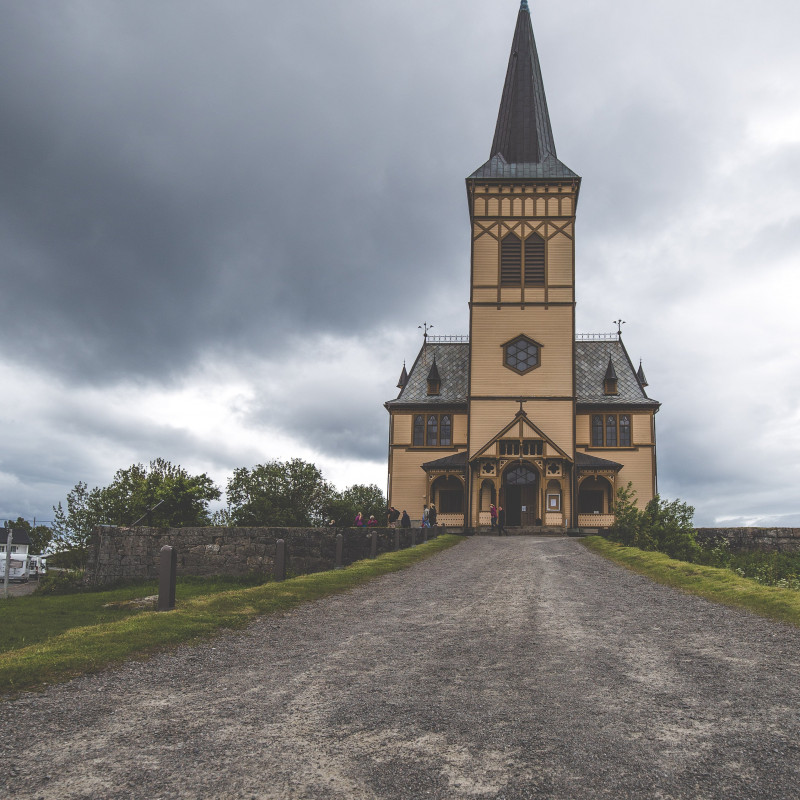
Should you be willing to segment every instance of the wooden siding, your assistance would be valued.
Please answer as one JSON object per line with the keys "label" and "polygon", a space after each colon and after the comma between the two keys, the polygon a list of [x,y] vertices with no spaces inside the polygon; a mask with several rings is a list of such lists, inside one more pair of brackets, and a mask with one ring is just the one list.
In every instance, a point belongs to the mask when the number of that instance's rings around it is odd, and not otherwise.
{"label": "wooden siding", "polygon": [[453,442],[455,446],[461,446],[466,447],[467,443],[468,427],[468,419],[467,414],[458,414],[453,416]]}
{"label": "wooden siding", "polygon": [[653,444],[652,439],[652,413],[645,414],[632,414],[632,435],[634,444]]}
{"label": "wooden siding", "polygon": [[412,431],[413,415],[409,414],[394,413],[393,416],[393,440],[390,444],[411,445]]}
{"label": "wooden siding", "polygon": [[[472,400],[471,407],[470,434],[470,457],[478,452],[506,426],[513,420],[519,409],[519,403],[512,400],[486,400]],[[572,403],[567,400],[541,401],[524,401],[523,406],[530,421],[566,453],[572,454]]]}
{"label": "wooden siding", "polygon": [[475,285],[496,285],[498,281],[498,240],[488,234],[484,234],[474,242],[473,268],[473,280]]}
{"label": "wooden siding", "polygon": [[[551,307],[547,309],[533,306],[523,309],[514,307],[498,309],[491,307],[472,307],[471,351],[471,395],[496,396],[571,396],[573,375],[573,307]],[[523,332],[541,345],[540,366],[523,375],[505,366],[502,346]]]}
{"label": "wooden siding", "polygon": [[573,241],[563,234],[558,234],[547,241],[547,269],[548,283],[563,286],[571,286],[573,278]]}

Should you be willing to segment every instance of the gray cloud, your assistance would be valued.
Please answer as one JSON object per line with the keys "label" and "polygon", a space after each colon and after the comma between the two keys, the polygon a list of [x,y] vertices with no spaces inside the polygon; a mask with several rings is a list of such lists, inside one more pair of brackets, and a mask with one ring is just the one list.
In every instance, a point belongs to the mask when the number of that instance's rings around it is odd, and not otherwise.
{"label": "gray cloud", "polygon": [[[487,158],[518,3],[431,3],[264,4],[250,0],[139,0],[49,4],[0,0],[0,278],[0,312],[6,321],[0,351],[7,373],[36,386],[36,403],[22,398],[0,410],[0,421],[10,432],[0,456],[0,514],[46,512],[78,479],[106,483],[115,469],[160,455],[214,473],[220,484],[231,468],[293,453],[360,464],[380,484],[385,477],[386,412],[402,362],[416,356],[418,323],[434,321],[438,333],[466,333],[470,242],[463,179]],[[800,10],[787,0],[776,0],[754,14],[743,2],[681,0],[663,8],[626,0],[610,9],[582,0],[565,7],[534,7],[533,16],[559,156],[584,177],[578,220],[578,327],[606,332],[621,314],[632,358],[643,356],[653,395],[665,403],[659,417],[660,483],[696,505],[701,517],[793,513],[794,457],[788,448],[755,447],[759,473],[727,454],[755,419],[799,445],[797,407],[757,404],[745,381],[762,380],[773,397],[791,397],[799,357],[785,345],[799,334],[784,299],[799,287],[789,267],[800,255],[797,220],[800,149],[791,109],[800,66],[795,40]],[[195,410],[182,419],[174,399],[185,396]],[[726,355],[743,338],[743,362]]]}

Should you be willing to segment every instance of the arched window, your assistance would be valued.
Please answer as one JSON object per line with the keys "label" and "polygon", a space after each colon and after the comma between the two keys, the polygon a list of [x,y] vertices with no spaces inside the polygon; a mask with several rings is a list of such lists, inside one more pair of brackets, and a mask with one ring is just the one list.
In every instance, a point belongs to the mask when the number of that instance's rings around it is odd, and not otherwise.
{"label": "arched window", "polygon": [[448,415],[443,415],[441,418],[439,436],[439,442],[440,446],[449,446],[451,443],[451,417]]}
{"label": "arched window", "polygon": [[604,443],[603,430],[603,416],[598,414],[592,416],[592,446],[598,447],[602,447]]}
{"label": "arched window", "polygon": [[518,286],[521,284],[522,248],[521,240],[514,233],[510,233],[501,240],[501,248],[500,281],[501,285],[511,285]]}
{"label": "arched window", "polygon": [[619,445],[622,447],[631,447],[631,420],[629,415],[624,414],[619,416]]}
{"label": "arched window", "polygon": [[434,447],[438,445],[438,417],[435,415],[429,415],[427,422],[427,433],[426,446],[434,446]]}
{"label": "arched window", "polygon": [[607,415],[606,420],[606,447],[617,447],[617,419],[616,415]]}
{"label": "arched window", "polygon": [[421,414],[414,417],[413,444],[415,446],[424,446],[424,418]]}
{"label": "arched window", "polygon": [[533,233],[525,239],[524,246],[524,281],[526,286],[543,286],[545,283],[545,242],[543,238],[535,233]]}

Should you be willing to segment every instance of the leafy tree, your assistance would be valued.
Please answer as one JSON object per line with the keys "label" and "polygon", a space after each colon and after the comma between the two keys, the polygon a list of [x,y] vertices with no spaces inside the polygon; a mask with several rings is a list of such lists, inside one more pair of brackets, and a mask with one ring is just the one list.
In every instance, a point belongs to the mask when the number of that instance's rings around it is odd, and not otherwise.
{"label": "leafy tree", "polygon": [[61,502],[54,508],[55,515],[53,524],[54,540],[63,548],[84,551],[94,527],[101,524],[126,526],[136,523],[141,519],[147,524],[162,527],[191,527],[209,524],[208,501],[220,498],[220,491],[206,474],[191,475],[183,468],[160,458],[151,461],[148,468],[139,463],[117,471],[111,484],[106,487],[89,490],[86,483],[80,481],[67,495],[65,512]]}
{"label": "leafy tree", "polygon": [[366,521],[373,514],[381,527],[386,525],[387,503],[382,491],[377,485],[354,484],[341,492],[333,493],[326,510],[326,520],[334,519],[337,525],[341,527],[352,525],[357,512],[361,512]]}
{"label": "leafy tree", "polygon": [[284,462],[274,460],[251,468],[237,468],[227,483],[228,514],[231,524],[245,526],[285,526],[302,527],[322,524],[333,490],[317,467],[300,459],[294,459]]}

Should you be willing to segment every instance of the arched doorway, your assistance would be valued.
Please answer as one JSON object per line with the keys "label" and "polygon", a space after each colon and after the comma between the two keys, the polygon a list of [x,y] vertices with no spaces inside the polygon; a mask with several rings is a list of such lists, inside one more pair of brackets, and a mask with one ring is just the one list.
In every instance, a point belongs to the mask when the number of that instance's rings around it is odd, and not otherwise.
{"label": "arched doorway", "polygon": [[454,476],[443,476],[436,479],[431,488],[431,501],[435,503],[439,514],[464,514],[464,486],[461,480]]}
{"label": "arched doorway", "polygon": [[535,525],[538,517],[537,510],[537,502],[539,479],[539,474],[534,466],[526,462],[520,462],[506,468],[503,474],[502,505],[506,513],[506,524],[510,526],[530,526]]}
{"label": "arched doorway", "polygon": [[611,512],[612,500],[612,487],[607,479],[597,476],[584,478],[580,485],[578,497],[578,509],[580,514],[607,514]]}

